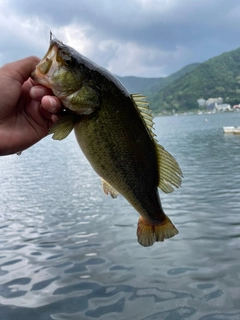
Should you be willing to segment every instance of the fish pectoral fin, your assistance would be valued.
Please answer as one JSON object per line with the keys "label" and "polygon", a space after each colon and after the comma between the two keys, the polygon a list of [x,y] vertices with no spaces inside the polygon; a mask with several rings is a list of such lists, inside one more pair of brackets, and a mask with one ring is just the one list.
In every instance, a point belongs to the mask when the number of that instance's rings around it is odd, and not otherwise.
{"label": "fish pectoral fin", "polygon": [[110,194],[113,199],[117,198],[118,194],[119,195],[118,191],[114,189],[111,185],[102,178],[101,177],[102,182],[102,186],[103,190],[106,195]]}
{"label": "fish pectoral fin", "polygon": [[62,140],[68,136],[73,129],[75,125],[79,120],[79,117],[72,113],[67,113],[69,114],[64,115],[53,125],[49,131],[49,134],[53,134],[52,138],[55,140]]}
{"label": "fish pectoral fin", "polygon": [[173,156],[169,153],[160,145],[155,141],[157,149],[158,160],[159,172],[159,183],[158,187],[164,192],[166,193],[170,193],[174,190],[173,186],[177,188],[181,186],[182,179],[183,175],[181,170],[177,162]]}
{"label": "fish pectoral fin", "polygon": [[140,217],[138,223],[137,233],[138,241],[141,245],[146,247],[151,246],[156,242],[160,241],[163,242],[165,238],[166,239],[170,238],[178,234],[178,231],[169,218],[165,215],[165,218],[161,224],[149,224],[144,218]]}

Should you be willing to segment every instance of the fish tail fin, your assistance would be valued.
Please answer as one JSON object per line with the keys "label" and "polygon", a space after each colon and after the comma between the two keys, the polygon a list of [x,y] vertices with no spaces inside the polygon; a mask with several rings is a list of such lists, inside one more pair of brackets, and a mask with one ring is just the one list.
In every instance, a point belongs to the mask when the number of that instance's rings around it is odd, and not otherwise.
{"label": "fish tail fin", "polygon": [[151,224],[148,222],[142,217],[139,218],[137,232],[138,242],[143,246],[148,247],[146,246],[151,246],[156,242],[160,241],[164,241],[164,239],[170,238],[178,234],[178,231],[166,214],[163,221],[159,224]]}

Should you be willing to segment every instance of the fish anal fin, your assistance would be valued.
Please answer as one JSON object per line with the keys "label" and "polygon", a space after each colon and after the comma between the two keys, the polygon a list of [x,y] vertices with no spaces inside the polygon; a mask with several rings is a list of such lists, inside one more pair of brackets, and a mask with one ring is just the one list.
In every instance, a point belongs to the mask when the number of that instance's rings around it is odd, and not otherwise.
{"label": "fish anal fin", "polygon": [[117,198],[118,194],[119,195],[118,191],[117,191],[106,181],[102,178],[101,177],[102,182],[102,186],[103,190],[106,195],[110,194],[113,199]]}
{"label": "fish anal fin", "polygon": [[60,119],[50,128],[49,133],[49,134],[53,134],[52,138],[55,140],[62,140],[68,136],[73,129],[75,125],[79,120],[79,117],[72,113],[64,115],[62,115]]}
{"label": "fish anal fin", "polygon": [[139,218],[137,232],[138,241],[141,245],[146,247],[151,246],[156,242],[161,241],[161,242],[176,235],[178,231],[169,218],[165,215],[165,217],[162,223],[158,224],[151,224],[149,223],[142,217]]}

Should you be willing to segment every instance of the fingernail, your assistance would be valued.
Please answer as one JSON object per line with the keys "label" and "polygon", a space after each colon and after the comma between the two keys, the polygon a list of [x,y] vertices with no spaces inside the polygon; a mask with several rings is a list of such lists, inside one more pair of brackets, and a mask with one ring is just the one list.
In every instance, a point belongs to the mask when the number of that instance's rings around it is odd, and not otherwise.
{"label": "fingernail", "polygon": [[47,97],[51,106],[51,108],[55,113],[58,103],[57,105],[57,101],[55,100],[56,99],[50,96]]}

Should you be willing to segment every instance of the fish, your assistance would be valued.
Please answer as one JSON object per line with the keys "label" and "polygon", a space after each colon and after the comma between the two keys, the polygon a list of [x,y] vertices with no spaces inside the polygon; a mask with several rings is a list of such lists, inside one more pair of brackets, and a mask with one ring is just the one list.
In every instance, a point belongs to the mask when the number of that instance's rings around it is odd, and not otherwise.
{"label": "fish", "polygon": [[159,189],[168,194],[181,185],[183,174],[175,158],[158,143],[154,129],[153,117],[146,97],[140,93],[130,94],[120,81],[111,73],[78,52],[73,48],[63,43],[56,38],[51,37],[49,48],[31,76],[34,81],[47,87],[60,99],[64,107],[61,117],[49,131],[54,140],[63,140],[74,130],[77,142],[91,165],[102,180],[103,192],[115,199],[120,193],[140,215],[137,227],[137,240],[144,247],[152,246],[155,242],[163,241],[178,234],[177,229],[163,210],[158,190]]}

